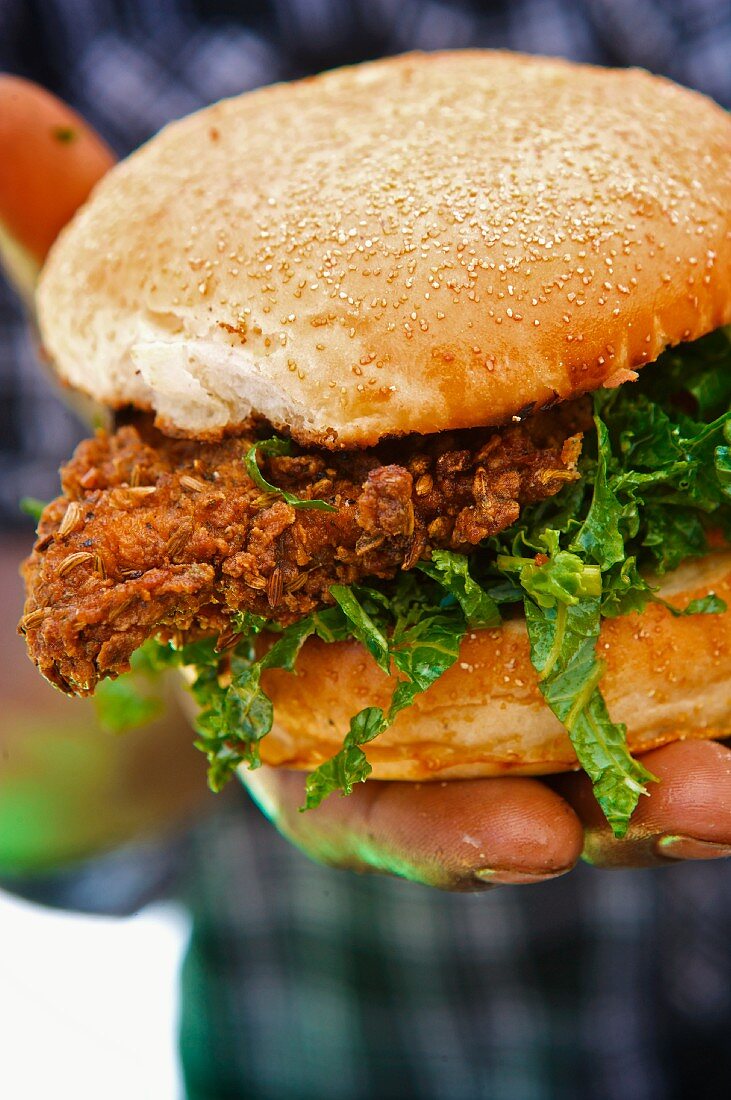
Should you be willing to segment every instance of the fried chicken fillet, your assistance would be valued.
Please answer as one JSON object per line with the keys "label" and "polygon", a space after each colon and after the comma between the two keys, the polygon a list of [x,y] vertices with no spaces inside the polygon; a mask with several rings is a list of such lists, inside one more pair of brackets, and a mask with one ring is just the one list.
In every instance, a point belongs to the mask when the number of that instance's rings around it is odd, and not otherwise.
{"label": "fried chicken fillet", "polygon": [[64,691],[88,695],[101,678],[127,671],[131,654],[150,636],[218,635],[222,649],[233,640],[232,611],[250,611],[283,626],[333,601],[328,590],[333,583],[350,584],[369,577],[388,578],[429,556],[432,548],[465,550],[517,522],[522,505],[552,496],[574,477],[589,406],[578,401],[497,431],[475,430],[424,437],[346,454],[307,450],[294,456],[268,456],[261,462],[268,481],[304,500],[321,499],[336,509],[332,512],[297,508],[277,494],[263,492],[247,474],[244,459],[257,437],[253,433],[210,444],[165,437],[141,416],[112,435],[102,433],[82,443],[62,473],[64,494],[45,509],[33,553],[24,567],[28,596],[22,625],[31,655],[45,677]]}

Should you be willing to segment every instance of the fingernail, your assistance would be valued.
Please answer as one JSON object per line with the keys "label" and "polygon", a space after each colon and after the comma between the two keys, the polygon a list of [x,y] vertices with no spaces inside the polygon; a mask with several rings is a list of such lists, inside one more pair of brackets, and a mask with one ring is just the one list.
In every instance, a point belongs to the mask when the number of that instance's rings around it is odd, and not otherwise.
{"label": "fingernail", "polygon": [[532,872],[502,869],[484,868],[473,871],[473,876],[481,882],[493,884],[521,884],[536,883],[559,877],[571,868],[568,868],[554,872]]}
{"label": "fingernail", "polygon": [[656,852],[666,858],[676,860],[702,860],[724,858],[731,856],[731,846],[684,836],[667,835],[660,838],[656,843]]}

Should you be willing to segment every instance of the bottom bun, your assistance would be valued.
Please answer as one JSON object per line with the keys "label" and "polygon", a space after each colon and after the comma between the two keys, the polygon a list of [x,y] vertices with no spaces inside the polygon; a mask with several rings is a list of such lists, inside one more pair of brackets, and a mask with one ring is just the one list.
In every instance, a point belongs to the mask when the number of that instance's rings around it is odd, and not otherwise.
{"label": "bottom bun", "polygon": [[[544,774],[578,767],[568,735],[542,699],[529,653],[525,621],[515,618],[497,629],[470,632],[464,639],[458,661],[365,750],[375,778],[394,780],[423,780],[514,774]],[[678,618],[654,603],[641,612],[603,621],[597,651],[607,667],[601,685],[612,719],[626,724],[630,749],[638,753],[678,739],[731,737],[731,612]],[[326,644],[314,639],[306,643],[298,657],[296,674],[275,670],[266,671],[261,683],[274,702],[275,726],[261,744],[264,763],[310,771],[340,749],[352,715],[367,705],[387,707],[395,680],[387,678],[360,644],[352,642]],[[661,594],[679,607],[713,591],[731,607],[731,551],[711,554],[672,573],[663,584]]]}

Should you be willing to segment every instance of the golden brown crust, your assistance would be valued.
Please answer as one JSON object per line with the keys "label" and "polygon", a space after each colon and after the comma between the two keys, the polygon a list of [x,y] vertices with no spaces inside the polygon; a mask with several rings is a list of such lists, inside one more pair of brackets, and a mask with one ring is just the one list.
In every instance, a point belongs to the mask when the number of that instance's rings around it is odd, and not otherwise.
{"label": "golden brown crust", "polygon": [[43,509],[33,554],[23,566],[28,598],[21,626],[31,656],[44,676],[64,692],[91,694],[101,678],[126,672],[133,650],[161,631],[232,636],[231,613],[247,611],[283,627],[332,602],[330,590],[335,583],[350,585],[367,578],[389,578],[440,548],[463,552],[514,524],[525,506],[552,496],[574,478],[588,412],[579,400],[499,431],[481,430],[410,438],[407,443],[366,452],[261,457],[264,477],[298,499],[322,499],[331,511],[297,508],[274,493],[267,494],[248,476],[245,459],[257,436],[249,435],[212,444],[162,437],[143,416],[110,436],[102,432],[80,444],[61,474],[64,494]]}
{"label": "golden brown crust", "polygon": [[627,379],[630,370],[657,357],[666,345],[694,338],[731,319],[731,120],[706,98],[639,70],[614,71],[504,53],[468,52],[401,56],[230,99],[169,127],[108,177],[53,250],[42,280],[39,303],[45,341],[66,380],[113,405],[128,401],[155,408],[163,430],[214,435],[245,421],[252,408],[299,437],[335,446],[371,445],[383,435],[502,423],[527,408]]}
{"label": "golden brown crust", "polygon": [[[539,774],[575,768],[576,759],[568,737],[541,697],[523,622],[511,620],[497,630],[472,632],[464,640],[459,662],[397,718],[394,726],[365,749],[376,778],[412,780],[460,778],[501,774]],[[675,618],[661,606],[651,605],[642,613],[603,621],[597,652],[607,664],[602,686],[612,719],[627,723],[629,747],[637,753],[685,737],[710,739],[731,736],[731,612]],[[266,672],[262,683],[274,701],[276,725],[261,745],[265,763],[309,770],[339,750],[351,716],[363,706],[387,704],[393,686],[357,642],[326,644],[308,641],[298,659],[296,676],[280,671]],[[720,552],[677,570],[662,592],[681,608],[691,599],[714,590],[731,608],[731,552]]]}

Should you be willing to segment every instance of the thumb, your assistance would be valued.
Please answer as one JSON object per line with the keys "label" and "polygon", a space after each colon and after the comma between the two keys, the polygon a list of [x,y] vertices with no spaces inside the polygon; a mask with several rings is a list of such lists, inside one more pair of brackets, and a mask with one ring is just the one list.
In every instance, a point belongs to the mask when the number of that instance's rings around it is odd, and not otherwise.
{"label": "thumb", "polygon": [[614,838],[594,798],[586,774],[578,772],[552,778],[552,786],[563,795],[583,821],[585,829],[584,859],[597,866],[636,866],[667,865],[681,859],[705,859],[731,856],[731,750],[726,746],[710,740],[688,740],[675,742],[642,755],[642,761],[660,781],[650,785],[649,796],[641,800],[633,815],[627,835],[620,840]]}
{"label": "thumb", "polygon": [[305,794],[305,775],[267,766],[241,776],[255,801],[283,835],[317,862],[363,872],[383,872],[452,891],[476,891],[500,884],[537,883],[569,871],[581,853],[582,835],[581,824],[564,800],[539,781],[512,777],[427,783],[367,781],[346,798],[332,796],[316,809],[300,813]]}

